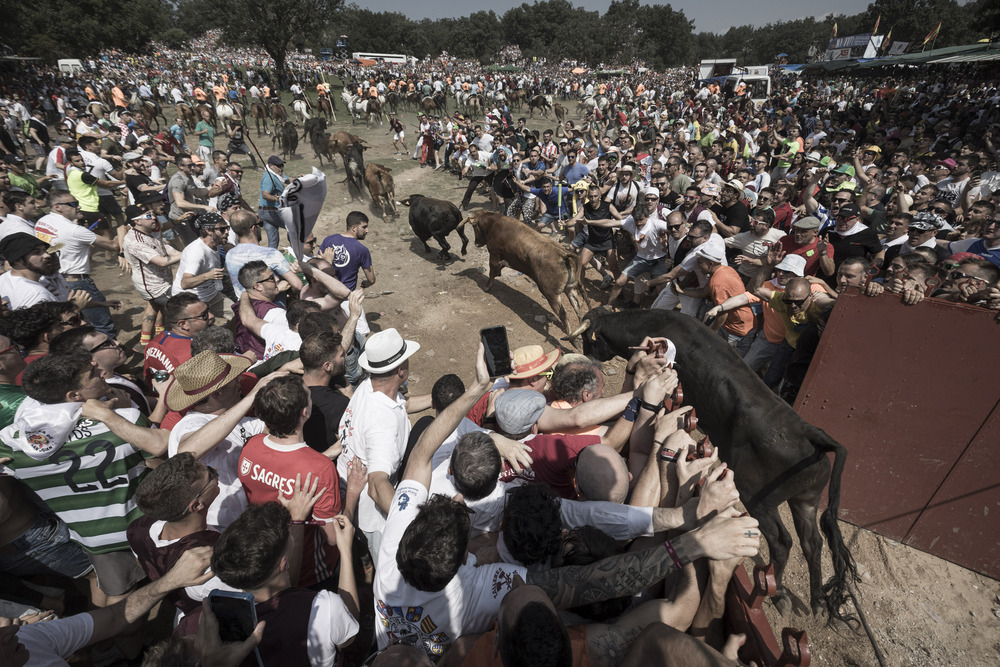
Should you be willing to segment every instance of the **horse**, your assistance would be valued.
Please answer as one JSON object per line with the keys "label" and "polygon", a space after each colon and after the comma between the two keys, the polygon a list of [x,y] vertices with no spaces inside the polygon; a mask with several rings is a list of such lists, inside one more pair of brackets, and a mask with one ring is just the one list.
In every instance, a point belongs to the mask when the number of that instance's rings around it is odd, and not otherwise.
{"label": "horse", "polygon": [[419,92],[415,91],[411,91],[406,94],[405,99],[405,103],[407,110],[416,110],[420,102],[422,96]]}
{"label": "horse", "polygon": [[438,106],[434,98],[430,96],[426,96],[421,99],[420,104],[423,111],[425,115],[431,114],[438,110]]}
{"label": "horse", "polygon": [[399,94],[394,91],[390,91],[386,97],[386,104],[388,109],[394,114],[398,112],[399,102]]}
{"label": "horse", "polygon": [[552,107],[552,95],[535,95],[528,101],[529,111],[529,117],[533,117],[534,110],[539,109],[542,111],[544,117],[548,119],[549,111]]}
{"label": "horse", "polygon": [[482,115],[482,101],[479,94],[470,94],[467,100],[467,112],[471,119]]}
{"label": "horse", "polygon": [[216,117],[213,121],[213,125],[217,121],[221,123],[223,128],[228,127],[228,121],[237,115],[234,105],[222,99],[216,106]]}
{"label": "horse", "polygon": [[525,91],[522,89],[518,89],[510,91],[509,100],[510,98],[510,107],[517,110],[522,110],[525,97]]}
{"label": "horse", "polygon": [[193,131],[197,123],[196,115],[194,110],[187,102],[182,102],[175,105],[178,120],[189,130]]}
{"label": "horse", "polygon": [[305,99],[296,99],[292,104],[293,109],[303,123],[310,118],[309,111],[309,105]]}
{"label": "horse", "polygon": [[555,103],[553,106],[553,110],[558,122],[561,124],[565,123],[565,118],[567,113],[567,109],[559,103]]}
{"label": "horse", "polygon": [[329,119],[331,119],[336,122],[336,117],[333,99],[329,97],[323,96],[318,99],[317,105],[318,109],[318,113]]}
{"label": "horse", "polygon": [[287,120],[287,114],[283,105],[279,103],[271,104],[270,113],[274,128],[274,133],[277,134],[281,125]]}
{"label": "horse", "polygon": [[153,122],[156,126],[156,132],[159,132],[160,126],[157,118],[164,119],[164,125],[169,126],[169,123],[163,114],[161,106],[156,102],[149,100],[144,100],[138,106],[139,112],[143,118],[147,127]]}
{"label": "horse", "polygon": [[88,102],[86,107],[87,111],[93,114],[98,119],[103,119],[108,108],[101,100],[93,100]]}
{"label": "horse", "polygon": [[254,100],[251,104],[250,112],[255,121],[258,136],[261,136],[261,125],[263,122],[264,134],[268,134],[268,125],[267,121],[268,117],[267,109],[264,104],[258,100]]}
{"label": "horse", "polygon": [[442,113],[447,114],[447,94],[443,91],[439,91],[434,93],[433,98],[438,108]]}

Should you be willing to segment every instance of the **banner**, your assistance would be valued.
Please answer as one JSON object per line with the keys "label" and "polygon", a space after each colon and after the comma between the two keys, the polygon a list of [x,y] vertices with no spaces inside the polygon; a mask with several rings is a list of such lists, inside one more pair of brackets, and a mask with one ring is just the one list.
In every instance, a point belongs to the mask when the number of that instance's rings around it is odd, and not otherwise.
{"label": "banner", "polygon": [[863,33],[844,37],[831,39],[828,44],[827,50],[834,50],[846,48],[863,47],[867,45],[870,41],[873,33]]}
{"label": "banner", "polygon": [[830,40],[828,47],[823,59],[829,61],[866,58],[871,59],[877,57],[879,48],[883,42],[884,36],[868,34],[856,35]]}
{"label": "banner", "polygon": [[324,203],[327,192],[326,175],[313,166],[312,174],[300,176],[292,181],[285,189],[281,196],[279,214],[285,226],[294,257],[302,261],[302,243],[311,234]]}
{"label": "banner", "polygon": [[888,51],[889,55],[901,55],[905,53],[911,42],[901,41],[894,41],[891,45]]}

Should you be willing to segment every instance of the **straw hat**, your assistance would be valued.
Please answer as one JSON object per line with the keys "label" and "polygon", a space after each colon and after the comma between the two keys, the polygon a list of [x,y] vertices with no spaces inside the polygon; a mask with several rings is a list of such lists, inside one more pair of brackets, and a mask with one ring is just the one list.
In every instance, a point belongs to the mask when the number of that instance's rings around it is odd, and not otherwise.
{"label": "straw hat", "polygon": [[200,401],[237,378],[251,365],[251,361],[244,356],[233,354],[219,354],[210,350],[206,350],[178,366],[166,391],[166,403],[171,410],[181,411]]}
{"label": "straw hat", "polygon": [[513,351],[514,365],[514,373],[508,376],[509,379],[522,379],[536,376],[552,368],[561,355],[561,350],[555,349],[546,354],[540,345],[530,345],[517,348]]}

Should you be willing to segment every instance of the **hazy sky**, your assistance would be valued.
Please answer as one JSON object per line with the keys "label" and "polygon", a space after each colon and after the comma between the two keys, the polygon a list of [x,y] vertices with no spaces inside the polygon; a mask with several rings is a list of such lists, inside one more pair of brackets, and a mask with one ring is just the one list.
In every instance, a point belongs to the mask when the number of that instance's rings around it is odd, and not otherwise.
{"label": "hazy sky", "polygon": [[[787,20],[834,13],[851,15],[862,11],[870,4],[870,0],[798,0],[794,2],[782,0],[681,0],[669,2],[675,10],[683,10],[687,18],[695,20],[695,32],[704,31],[724,33],[729,27],[749,24],[762,25],[781,20]],[[524,4],[513,0],[440,0],[418,3],[408,0],[352,0],[373,11],[391,11],[400,12],[414,19],[429,18],[457,17],[467,15],[475,11],[491,9],[500,16],[510,8]],[[605,12],[611,0],[569,0],[573,5],[593,11]],[[642,2],[642,4],[669,4],[665,0],[660,2]]]}

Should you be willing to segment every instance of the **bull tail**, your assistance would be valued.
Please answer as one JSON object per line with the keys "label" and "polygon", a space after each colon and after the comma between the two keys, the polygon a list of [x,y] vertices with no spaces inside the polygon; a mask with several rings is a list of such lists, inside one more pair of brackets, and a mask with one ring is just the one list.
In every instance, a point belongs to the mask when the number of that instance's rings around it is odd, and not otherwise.
{"label": "bull tail", "polygon": [[568,277],[565,285],[562,292],[567,293],[577,288],[579,284],[578,265],[577,256],[571,253],[566,253],[563,258],[563,262],[567,269]]}
{"label": "bull tail", "polygon": [[829,485],[827,509],[820,516],[820,528],[827,541],[831,553],[834,570],[833,576],[822,588],[830,618],[836,618],[846,622],[851,619],[840,611],[848,597],[848,587],[851,582],[857,582],[859,578],[853,556],[844,541],[838,522],[842,474],[846,465],[847,449],[823,431],[817,428],[812,442],[822,452],[834,452],[834,460]]}

